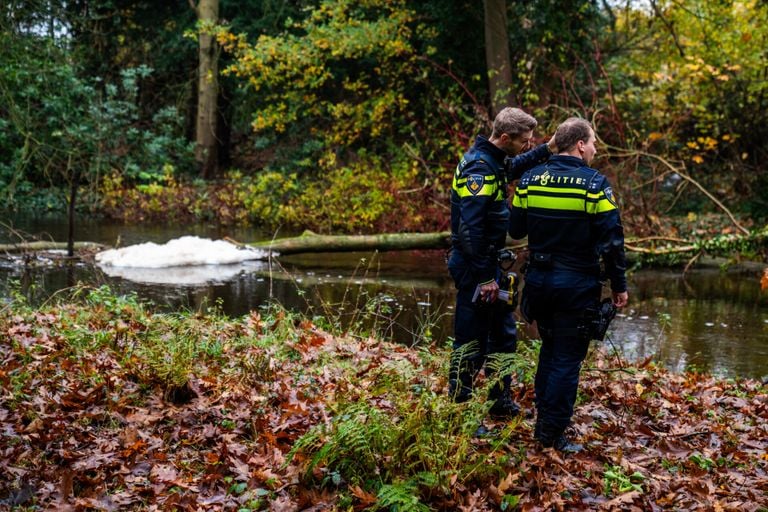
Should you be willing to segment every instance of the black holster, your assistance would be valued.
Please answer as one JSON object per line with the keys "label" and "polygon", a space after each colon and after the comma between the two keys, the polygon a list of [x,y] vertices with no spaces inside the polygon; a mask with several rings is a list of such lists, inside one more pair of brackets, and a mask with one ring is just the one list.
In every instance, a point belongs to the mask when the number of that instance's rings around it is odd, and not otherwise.
{"label": "black holster", "polygon": [[594,340],[603,341],[609,326],[617,313],[617,309],[610,298],[605,298],[594,308],[590,308],[586,310],[582,329],[586,332],[583,333],[588,336],[590,340]]}

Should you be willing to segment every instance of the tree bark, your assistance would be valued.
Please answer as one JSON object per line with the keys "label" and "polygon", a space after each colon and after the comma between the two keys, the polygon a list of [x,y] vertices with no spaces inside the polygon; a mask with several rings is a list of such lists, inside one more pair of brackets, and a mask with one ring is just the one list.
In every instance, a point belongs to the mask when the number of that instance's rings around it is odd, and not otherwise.
{"label": "tree bark", "polygon": [[[310,232],[306,232],[300,236],[246,244],[248,247],[265,250],[283,255],[303,253],[359,251],[377,250],[382,251],[420,249],[447,249],[450,245],[450,232],[377,234],[373,235],[347,236],[319,235]],[[641,239],[627,239],[625,246],[628,258],[633,259],[632,254],[651,256],[671,256],[690,257],[702,254],[707,254],[714,257],[723,257],[768,247],[768,226],[760,230],[756,230],[746,235],[735,234],[719,235],[706,240],[698,241],[665,239],[657,237]],[[516,251],[527,246],[525,241],[515,241],[507,238],[507,246]],[[646,248],[645,244],[652,245]]]}
{"label": "tree bark", "polygon": [[492,118],[503,108],[510,105],[512,101],[512,79],[508,36],[507,7],[506,0],[484,0],[484,23],[486,54],[486,59],[489,81],[489,88],[492,104]]}
{"label": "tree bark", "polygon": [[[201,177],[208,179],[216,175],[218,167],[217,107],[218,87],[218,49],[214,36],[203,27],[199,34],[198,98],[196,129],[196,142],[195,155],[200,168]],[[200,0],[196,7],[190,0],[200,23],[204,25],[211,25],[218,22],[219,10],[219,0]]]}
{"label": "tree bark", "polygon": [[301,236],[247,244],[250,247],[278,253],[282,255],[312,252],[336,252],[376,250],[383,251],[417,249],[444,249],[450,246],[450,232],[422,233],[406,233],[348,236],[319,235],[309,232],[304,232]]}

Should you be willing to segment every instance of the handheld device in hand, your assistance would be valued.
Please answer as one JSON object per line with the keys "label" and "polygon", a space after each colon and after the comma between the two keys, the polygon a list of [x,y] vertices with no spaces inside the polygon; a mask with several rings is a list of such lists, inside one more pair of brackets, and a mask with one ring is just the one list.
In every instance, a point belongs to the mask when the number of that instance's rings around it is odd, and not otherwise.
{"label": "handheld device in hand", "polygon": [[[510,301],[510,293],[506,290],[500,289],[498,292],[497,300],[503,301],[509,303]],[[481,289],[480,285],[478,285],[475,290],[472,299],[473,303],[477,302],[480,297]]]}

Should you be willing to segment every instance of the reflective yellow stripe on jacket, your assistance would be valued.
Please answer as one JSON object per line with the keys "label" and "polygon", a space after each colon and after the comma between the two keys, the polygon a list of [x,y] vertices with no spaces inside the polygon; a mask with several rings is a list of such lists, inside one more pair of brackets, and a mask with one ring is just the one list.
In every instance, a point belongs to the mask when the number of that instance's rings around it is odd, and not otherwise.
{"label": "reflective yellow stripe on jacket", "polygon": [[474,193],[467,188],[467,177],[462,178],[458,167],[453,178],[452,188],[458,195],[461,198],[473,196],[491,196],[496,195],[495,200],[503,200],[503,192],[499,186],[498,181],[495,176],[484,176],[483,184],[479,191]]}
{"label": "reflective yellow stripe on jacket", "polygon": [[590,214],[602,213],[616,209],[616,205],[607,198],[603,190],[596,193],[592,193],[585,189],[573,188],[559,188],[530,185],[526,187],[518,187],[512,202],[513,206],[521,208],[537,208],[554,210],[577,211],[585,211]]}

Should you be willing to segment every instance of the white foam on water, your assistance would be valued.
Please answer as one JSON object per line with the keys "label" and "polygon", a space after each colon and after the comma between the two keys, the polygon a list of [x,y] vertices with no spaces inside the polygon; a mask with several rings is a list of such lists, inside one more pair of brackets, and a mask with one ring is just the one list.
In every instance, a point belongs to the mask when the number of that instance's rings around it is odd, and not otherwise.
{"label": "white foam on water", "polygon": [[139,283],[154,285],[175,285],[186,286],[203,285],[226,282],[236,278],[239,274],[254,270],[245,264],[214,265],[197,265],[157,268],[118,267],[106,266],[101,267],[103,272],[112,277],[117,277]]}
{"label": "white foam on water", "polygon": [[95,260],[102,267],[135,268],[157,268],[180,267],[202,265],[222,265],[240,263],[245,261],[265,259],[268,254],[264,251],[247,248],[242,249],[231,243],[221,240],[215,241],[194,236],[185,236],[171,240],[164,244],[149,242],[130,246],[118,249],[112,249],[96,254]]}
{"label": "white foam on water", "polygon": [[194,236],[184,236],[161,244],[149,242],[101,252],[95,255],[96,264],[108,275],[142,283],[155,284],[197,285],[215,282],[224,282],[232,279],[242,272],[252,270],[254,266],[259,267],[259,262],[245,263],[254,260],[263,260],[268,256],[265,251],[240,247],[222,240],[215,241]]}

